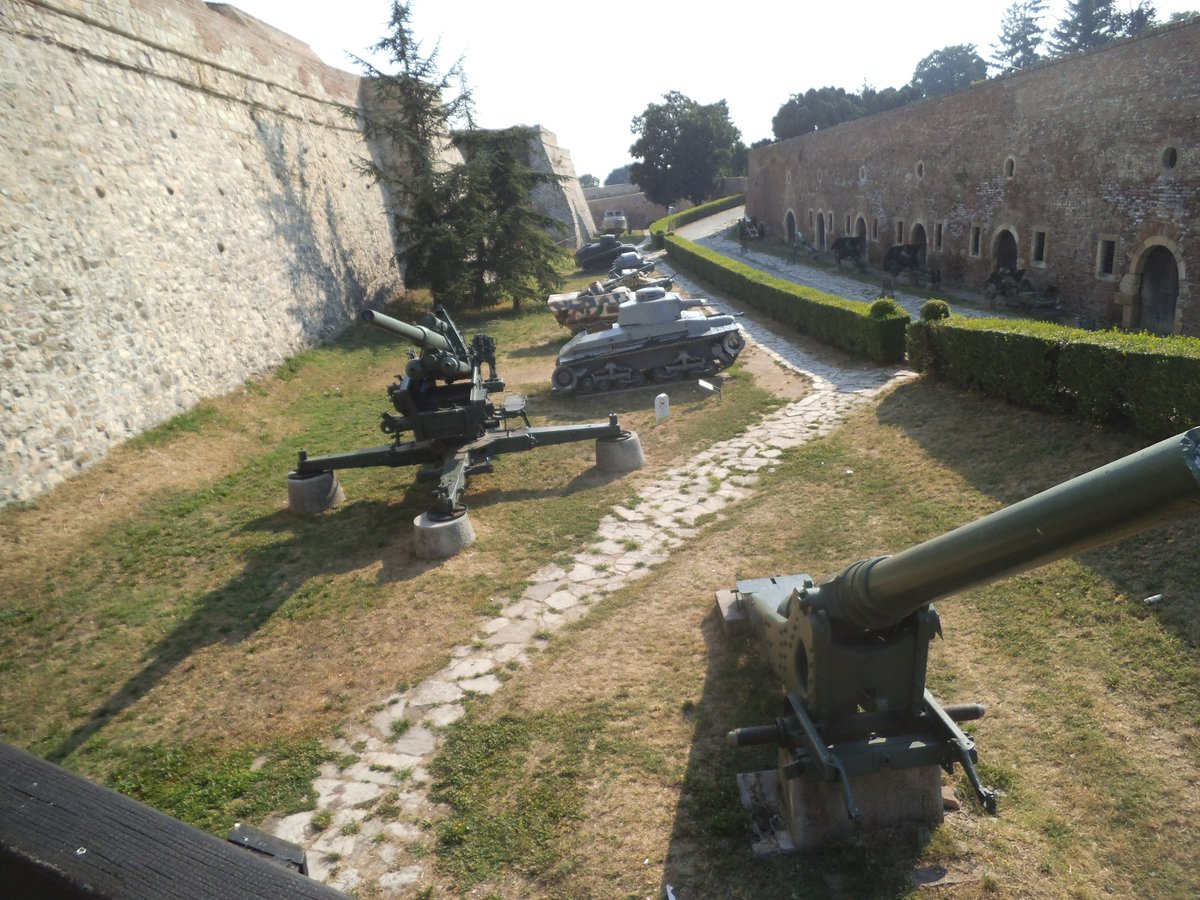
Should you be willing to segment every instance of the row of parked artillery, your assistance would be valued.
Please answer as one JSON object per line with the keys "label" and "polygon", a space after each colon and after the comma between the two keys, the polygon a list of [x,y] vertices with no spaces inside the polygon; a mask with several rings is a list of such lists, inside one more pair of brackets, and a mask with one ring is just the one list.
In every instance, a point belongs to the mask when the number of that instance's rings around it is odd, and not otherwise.
{"label": "row of parked artillery", "polygon": [[[1037,318],[1056,319],[1064,312],[1055,285],[1036,286],[1026,276],[1026,269],[999,266],[988,275],[981,292],[991,305],[1000,304],[1023,311]],[[911,285],[921,287],[927,284],[934,291],[940,290],[942,278],[940,269],[928,266],[926,257],[927,247],[922,243],[902,243],[889,246],[880,265],[892,280],[904,274]],[[794,262],[802,252],[815,259],[828,251],[840,270],[843,261],[849,261],[861,274],[868,271],[865,239],[860,236],[842,236],[834,239],[826,252],[814,245],[797,229],[791,244],[791,257]],[[755,228],[752,220],[742,220],[738,225],[740,240],[762,236],[761,230]]]}

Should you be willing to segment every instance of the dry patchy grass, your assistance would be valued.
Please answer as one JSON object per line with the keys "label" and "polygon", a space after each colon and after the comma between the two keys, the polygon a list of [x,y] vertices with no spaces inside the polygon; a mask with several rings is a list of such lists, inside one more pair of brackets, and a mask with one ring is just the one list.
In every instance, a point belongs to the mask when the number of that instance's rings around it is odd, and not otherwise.
{"label": "dry patchy grass", "polygon": [[[379,444],[378,411],[387,407],[384,388],[406,360],[406,345],[363,325],[353,328],[339,341],[297,357],[269,376],[127,445],[61,489],[24,508],[0,511],[0,726],[4,739],[160,803],[156,780],[213,779],[203,761],[228,756],[227,775],[236,796],[244,764],[279,741],[306,747],[397,689],[442,668],[454,647],[470,642],[482,622],[546,562],[572,553],[588,541],[604,511],[636,494],[638,484],[714,441],[735,433],[776,400],[754,384],[750,363],[729,374],[723,400],[686,385],[672,387],[672,419],[655,425],[652,390],[577,403],[550,395],[547,384],[554,351],[566,335],[544,314],[463,317],[463,330],[494,332],[500,346],[499,370],[513,389],[526,391],[534,424],[598,420],[617,410],[624,426],[644,432],[646,471],[617,479],[594,471],[591,441],[501,457],[494,473],[473,479],[467,497],[479,542],[452,560],[430,564],[411,556],[411,520],[426,507],[429,489],[410,469],[343,472],[349,503],[307,521],[286,513],[285,476],[300,445],[319,453]],[[212,799],[166,808],[190,821],[210,822]],[[133,769],[160,771],[155,777],[133,778]],[[411,305],[389,312],[416,319]]]}
{"label": "dry patchy grass", "polygon": [[[905,386],[825,440],[793,453],[760,492],[642,581],[604,604],[472,715],[442,754],[451,757],[465,740],[484,741],[498,720],[527,730],[531,746],[584,721],[605,720],[588,753],[565,752],[559,763],[573,769],[571,814],[556,817],[541,839],[537,861],[498,860],[482,836],[473,842],[470,823],[520,808],[525,821],[539,776],[520,745],[503,751],[511,766],[527,773],[513,782],[477,780],[478,799],[458,803],[450,820],[467,829],[462,841],[441,846],[446,887],[508,897],[636,897],[657,895],[670,883],[679,897],[853,897],[906,895],[913,869],[943,866],[961,881],[936,889],[939,897],[1192,896],[1200,886],[1191,863],[1199,847],[1196,742],[1200,696],[1194,632],[1196,541],[1187,522],[940,603],[947,638],[933,647],[931,686],[945,702],[985,702],[990,715],[975,726],[985,779],[1005,787],[998,818],[971,808],[952,814],[925,845],[895,834],[839,851],[765,861],[751,857],[749,824],[738,803],[733,774],[774,765],[769,750],[729,750],[722,740],[728,728],[767,721],[775,715],[779,687],[748,645],[728,646],[713,612],[712,593],[742,577],[806,571],[821,577],[858,558],[900,549],[1137,449],[1140,441],[992,404],[923,383]],[[1149,609],[1139,599],[1159,591],[1169,598]]]}

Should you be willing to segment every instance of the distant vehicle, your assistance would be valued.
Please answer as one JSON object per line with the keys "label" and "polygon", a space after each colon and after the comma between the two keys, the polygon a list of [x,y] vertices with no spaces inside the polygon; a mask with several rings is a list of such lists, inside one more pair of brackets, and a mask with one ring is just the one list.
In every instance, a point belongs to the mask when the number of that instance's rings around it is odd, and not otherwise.
{"label": "distant vehicle", "polygon": [[586,271],[602,272],[609,270],[616,259],[623,254],[637,251],[635,245],[622,243],[614,235],[604,234],[598,240],[587,244],[576,251],[575,256],[576,265]]}
{"label": "distant vehicle", "polygon": [[622,209],[606,211],[603,215],[601,229],[602,233],[618,235],[624,233],[628,228],[627,217]]}

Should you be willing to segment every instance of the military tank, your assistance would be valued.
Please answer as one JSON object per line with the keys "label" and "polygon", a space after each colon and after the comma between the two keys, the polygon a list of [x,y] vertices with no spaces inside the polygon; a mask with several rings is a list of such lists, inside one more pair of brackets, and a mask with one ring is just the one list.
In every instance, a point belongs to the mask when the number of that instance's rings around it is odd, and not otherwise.
{"label": "military tank", "polygon": [[620,242],[614,235],[604,234],[597,241],[586,244],[575,252],[575,261],[577,266],[584,271],[604,271],[610,268],[616,259],[623,254],[638,250],[634,245]]}
{"label": "military tank", "polygon": [[605,330],[617,321],[620,305],[632,299],[634,295],[628,287],[618,284],[610,286],[595,280],[585,291],[551,294],[547,300],[547,306],[559,324],[575,334],[585,331]]}
{"label": "military tank", "polygon": [[632,299],[620,304],[616,324],[602,331],[577,334],[560,350],[552,376],[552,389],[561,393],[575,392],[583,394],[709,376],[731,365],[745,346],[744,334],[732,315],[703,313],[694,309],[706,304],[703,299],[685,299],[660,287],[648,287],[637,290]]}

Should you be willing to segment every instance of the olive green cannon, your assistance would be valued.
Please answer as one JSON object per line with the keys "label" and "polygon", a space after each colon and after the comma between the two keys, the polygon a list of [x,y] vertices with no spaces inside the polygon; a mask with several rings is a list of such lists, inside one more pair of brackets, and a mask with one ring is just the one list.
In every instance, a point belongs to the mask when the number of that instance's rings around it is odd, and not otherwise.
{"label": "olive green cannon", "polygon": [[1200,428],[1194,428],[897,554],[861,560],[818,583],[805,574],[745,580],[717,595],[728,633],[749,627],[786,691],[780,716],[772,724],[736,729],[728,735],[732,745],[778,744],[780,764],[761,791],[779,788],[791,843],[802,849],[836,843],[858,833],[905,823],[935,824],[943,819],[940,771],[961,764],[983,808],[996,812],[996,794],[983,785],[975,769],[977,749],[958,723],[984,715],[979,705],[940,707],[925,686],[930,641],[940,633],[940,620],[931,603],[960,591],[1073,555],[1200,511]]}

